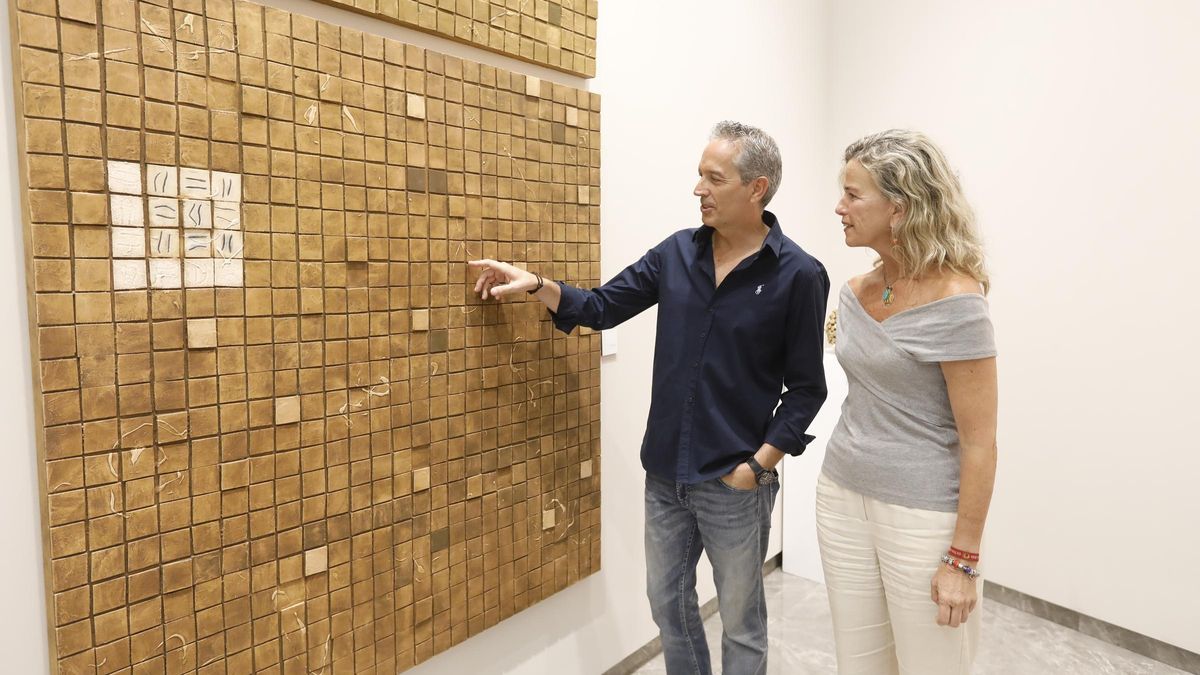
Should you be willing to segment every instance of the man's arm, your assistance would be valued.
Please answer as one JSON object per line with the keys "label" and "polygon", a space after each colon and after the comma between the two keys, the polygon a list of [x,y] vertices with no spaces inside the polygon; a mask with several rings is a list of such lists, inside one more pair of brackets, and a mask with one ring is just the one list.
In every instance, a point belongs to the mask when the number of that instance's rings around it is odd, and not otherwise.
{"label": "man's arm", "polygon": [[496,298],[507,295],[534,290],[541,283],[542,287],[534,293],[534,297],[543,302],[551,312],[557,312],[561,299],[560,286],[552,281],[548,282],[538,274],[520,269],[513,265],[488,259],[468,262],[470,267],[481,270],[473,291],[480,294],[481,299],[485,300],[490,296]]}
{"label": "man's arm", "polygon": [[823,365],[823,328],[830,284],[825,269],[817,263],[817,272],[798,280],[794,290],[786,327],[784,384],[786,388],[764,439],[764,445],[757,458],[764,467],[782,460],[782,454],[800,455],[813,437],[805,433],[828,396]]}
{"label": "man's arm", "polygon": [[469,266],[480,271],[474,288],[482,299],[503,297],[533,290],[541,286],[534,295],[546,305],[553,315],[555,326],[567,334],[578,324],[598,330],[610,328],[634,316],[657,302],[661,259],[660,246],[653,249],[601,287],[588,291],[544,278],[534,272],[524,270],[510,264],[489,260],[470,261]]}
{"label": "man's arm", "polygon": [[[763,468],[772,469],[788,454],[800,455],[813,437],[805,433],[827,396],[823,364],[824,321],[830,284],[826,271],[818,264],[818,272],[797,281],[791,300],[786,327],[784,384],[786,388],[762,444],[753,457]],[[756,482],[753,470],[743,461],[725,479],[728,484],[744,489],[754,489]]]}

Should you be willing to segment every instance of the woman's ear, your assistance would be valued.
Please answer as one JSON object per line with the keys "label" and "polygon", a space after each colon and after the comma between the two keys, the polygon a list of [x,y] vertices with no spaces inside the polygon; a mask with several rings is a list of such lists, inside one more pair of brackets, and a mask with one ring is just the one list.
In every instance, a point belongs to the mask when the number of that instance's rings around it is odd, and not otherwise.
{"label": "woman's ear", "polygon": [[901,203],[893,202],[892,207],[892,212],[889,223],[893,233],[897,227],[904,221],[906,213],[906,209],[905,205]]}

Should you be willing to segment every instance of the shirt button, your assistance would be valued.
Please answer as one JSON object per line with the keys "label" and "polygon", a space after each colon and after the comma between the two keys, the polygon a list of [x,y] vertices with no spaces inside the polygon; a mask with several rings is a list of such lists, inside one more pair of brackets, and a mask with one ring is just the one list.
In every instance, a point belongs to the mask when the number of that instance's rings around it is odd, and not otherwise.
{"label": "shirt button", "polygon": [[699,337],[701,338],[705,338],[707,334],[707,332],[706,331],[702,331]]}
{"label": "shirt button", "polygon": [[715,310],[713,307],[709,307],[708,309],[708,313],[710,313],[710,314],[715,312]]}
{"label": "shirt button", "polygon": [[699,364],[698,361],[694,361],[693,360],[692,365],[693,368],[698,367]]}
{"label": "shirt button", "polygon": [[688,403],[690,403],[694,402],[694,396],[689,396],[687,400]]}

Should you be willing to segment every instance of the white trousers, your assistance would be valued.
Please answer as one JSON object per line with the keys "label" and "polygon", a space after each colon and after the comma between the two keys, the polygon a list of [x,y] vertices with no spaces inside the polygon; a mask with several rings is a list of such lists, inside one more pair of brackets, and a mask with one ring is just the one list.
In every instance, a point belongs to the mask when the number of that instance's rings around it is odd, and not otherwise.
{"label": "white trousers", "polygon": [[976,581],[979,601],[965,624],[955,628],[937,625],[938,606],[931,600],[931,580],[952,540],[957,513],[916,509],[881,502],[840,486],[822,473],[817,484],[816,519],[822,561],[833,619],[839,675],[968,675],[978,642],[982,608],[982,580]]}

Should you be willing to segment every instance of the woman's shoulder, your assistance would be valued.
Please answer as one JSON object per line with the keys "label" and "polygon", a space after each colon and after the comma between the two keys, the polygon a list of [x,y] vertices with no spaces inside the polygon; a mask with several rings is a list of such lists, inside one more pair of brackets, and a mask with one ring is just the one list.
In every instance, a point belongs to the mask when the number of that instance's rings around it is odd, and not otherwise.
{"label": "woman's shoulder", "polygon": [[981,283],[973,277],[967,274],[950,271],[944,271],[926,278],[929,301],[935,301],[958,295],[974,295],[983,296],[983,288]]}

